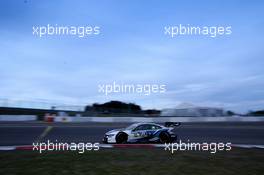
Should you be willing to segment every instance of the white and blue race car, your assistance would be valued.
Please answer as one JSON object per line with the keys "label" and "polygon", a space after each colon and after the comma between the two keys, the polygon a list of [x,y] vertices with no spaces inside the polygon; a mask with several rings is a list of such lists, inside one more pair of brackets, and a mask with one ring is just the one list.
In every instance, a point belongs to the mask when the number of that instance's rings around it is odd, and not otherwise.
{"label": "white and blue race car", "polygon": [[103,141],[105,143],[119,143],[117,144],[126,143],[150,143],[154,142],[159,143],[167,143],[172,142],[177,140],[177,137],[172,130],[174,129],[174,126],[179,126],[180,124],[181,123],[167,122],[166,121],[165,126],[153,123],[136,123],[129,126],[125,128],[117,129],[112,130],[107,132],[104,136]]}

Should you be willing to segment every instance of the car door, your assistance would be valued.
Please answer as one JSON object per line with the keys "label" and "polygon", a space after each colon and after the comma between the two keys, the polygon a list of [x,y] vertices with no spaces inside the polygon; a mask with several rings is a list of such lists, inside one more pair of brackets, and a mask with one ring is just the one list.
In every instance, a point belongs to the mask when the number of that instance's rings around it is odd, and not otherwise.
{"label": "car door", "polygon": [[146,135],[150,138],[153,137],[153,136],[157,131],[158,130],[162,128],[154,124],[149,124],[149,125],[146,131]]}
{"label": "car door", "polygon": [[141,139],[150,137],[155,131],[153,131],[151,125],[147,124],[143,124],[138,126],[133,130],[132,129],[131,135],[131,139]]}

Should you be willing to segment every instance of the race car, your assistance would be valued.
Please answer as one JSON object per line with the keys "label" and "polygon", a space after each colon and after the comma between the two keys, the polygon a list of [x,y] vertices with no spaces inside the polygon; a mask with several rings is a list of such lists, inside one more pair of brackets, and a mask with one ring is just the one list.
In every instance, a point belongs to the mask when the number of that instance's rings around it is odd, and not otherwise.
{"label": "race car", "polygon": [[160,143],[167,143],[172,142],[177,140],[177,137],[172,130],[173,130],[175,126],[179,126],[180,124],[181,123],[167,122],[166,121],[165,126],[153,123],[136,123],[129,126],[125,128],[117,129],[112,130],[107,132],[104,136],[103,141],[105,143],[119,143],[117,144],[126,143],[153,143],[151,142]]}

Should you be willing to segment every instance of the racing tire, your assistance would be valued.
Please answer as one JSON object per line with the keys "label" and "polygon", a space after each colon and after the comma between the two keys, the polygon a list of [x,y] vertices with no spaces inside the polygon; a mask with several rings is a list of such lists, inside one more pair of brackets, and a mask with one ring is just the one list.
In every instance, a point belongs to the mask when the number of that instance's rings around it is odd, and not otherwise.
{"label": "racing tire", "polygon": [[121,132],[117,134],[116,139],[116,143],[119,144],[126,143],[128,138],[128,135],[126,133],[122,132]]}
{"label": "racing tire", "polygon": [[161,132],[159,136],[160,142],[163,143],[167,143],[171,142],[171,138],[169,134],[170,133],[165,132]]}

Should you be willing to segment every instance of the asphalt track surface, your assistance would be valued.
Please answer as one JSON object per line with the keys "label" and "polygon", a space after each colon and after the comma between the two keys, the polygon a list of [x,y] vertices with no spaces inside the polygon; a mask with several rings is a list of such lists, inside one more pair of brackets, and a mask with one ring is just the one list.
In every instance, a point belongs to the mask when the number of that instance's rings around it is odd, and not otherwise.
{"label": "asphalt track surface", "polygon": [[[112,129],[121,128],[130,125],[126,123],[55,123],[33,122],[0,122],[0,146],[23,145],[32,145],[33,142],[47,142],[47,140],[54,142],[65,142],[69,143],[73,142],[78,143],[82,142],[86,143],[89,142],[93,143],[97,142],[101,142],[104,133]],[[207,143],[214,142],[224,142],[222,143],[230,142],[233,144],[249,144],[264,145],[264,122],[246,122],[241,123],[233,122],[224,122],[222,123],[184,123],[176,128],[174,130],[180,140],[184,142],[196,142],[200,143],[207,142]]]}

